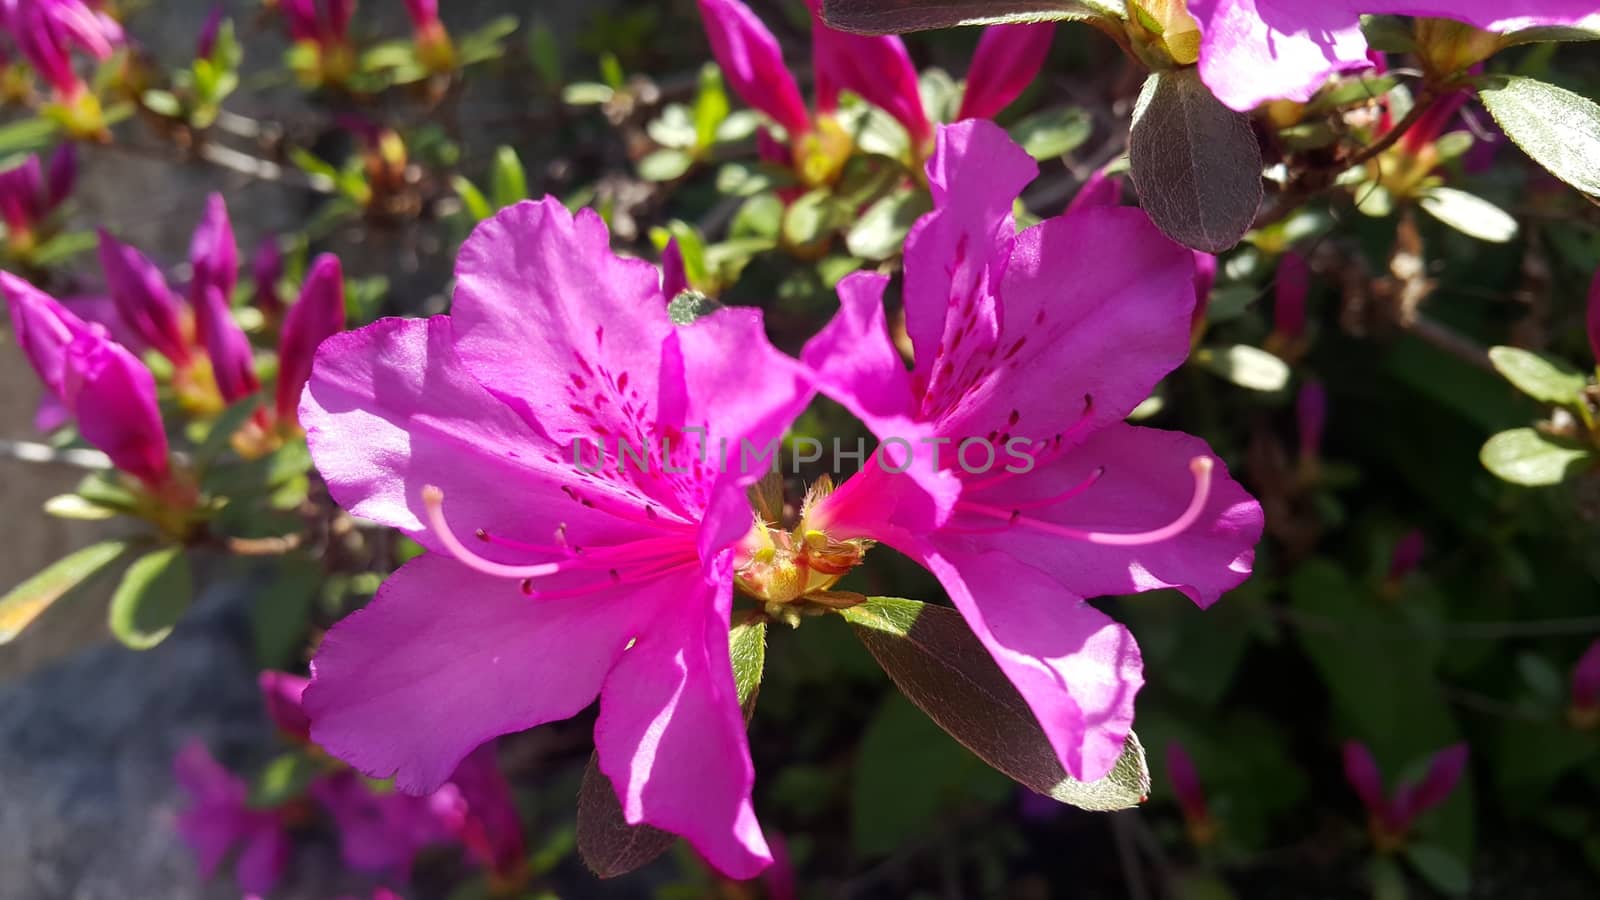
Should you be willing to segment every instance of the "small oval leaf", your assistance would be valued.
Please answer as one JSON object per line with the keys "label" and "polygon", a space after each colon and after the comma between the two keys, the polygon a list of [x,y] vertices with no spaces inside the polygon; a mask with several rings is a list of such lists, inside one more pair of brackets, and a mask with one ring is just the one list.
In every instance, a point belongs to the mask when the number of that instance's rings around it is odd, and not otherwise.
{"label": "small oval leaf", "polygon": [[138,559],[130,566],[113,595],[109,610],[109,623],[112,633],[126,646],[138,650],[153,648],[166,638],[189,605],[193,596],[193,578],[188,558],[182,546],[174,545],[156,550]]}
{"label": "small oval leaf", "polygon": [[1585,448],[1556,442],[1532,428],[1519,428],[1495,434],[1480,451],[1480,461],[1492,473],[1503,480],[1516,484],[1533,487],[1556,485],[1594,461],[1594,452]]}
{"label": "small oval leaf", "polygon": [[1519,229],[1518,223],[1511,215],[1492,203],[1471,193],[1446,187],[1436,187],[1422,197],[1420,203],[1421,207],[1439,221],[1464,234],[1490,243],[1507,243],[1515,237]]}
{"label": "small oval leaf", "polygon": [[1218,254],[1235,246],[1254,223],[1263,197],[1261,151],[1247,115],[1230,109],[1215,98],[1193,68],[1152,74],[1136,106],[1130,141],[1131,175],[1142,204],[1157,226],[1171,238],[1194,249]]}
{"label": "small oval leaf", "polygon": [[1287,387],[1293,371],[1288,364],[1277,356],[1265,350],[1248,345],[1241,344],[1214,348],[1201,348],[1194,357],[1197,364],[1239,387],[1265,393],[1276,393]]}
{"label": "small oval leaf", "polygon": [[1559,179],[1591,196],[1600,197],[1600,105],[1578,94],[1532,78],[1520,76],[1493,76],[1482,80],[1479,91],[1480,98],[1503,131],[1531,158]]}
{"label": "small oval leaf", "polygon": [[1131,732],[1122,756],[1108,777],[1088,784],[1068,776],[1028,705],[955,610],[897,598],[871,598],[867,603],[841,612],[862,642],[905,695],[946,732],[988,764],[1036,792],[1084,810],[1110,811],[1135,807],[1148,795],[1150,781],[1144,750]]}
{"label": "small oval leaf", "polygon": [[1496,346],[1489,350],[1488,355],[1495,369],[1521,392],[1542,403],[1567,406],[1579,403],[1588,379],[1563,361],[1547,355],[1508,346]]}
{"label": "small oval leaf", "polygon": [[1067,20],[1114,19],[1119,17],[1116,5],[1094,0],[823,0],[822,18],[829,26],[844,31],[865,34],[887,34],[947,28],[964,25],[978,25]]}

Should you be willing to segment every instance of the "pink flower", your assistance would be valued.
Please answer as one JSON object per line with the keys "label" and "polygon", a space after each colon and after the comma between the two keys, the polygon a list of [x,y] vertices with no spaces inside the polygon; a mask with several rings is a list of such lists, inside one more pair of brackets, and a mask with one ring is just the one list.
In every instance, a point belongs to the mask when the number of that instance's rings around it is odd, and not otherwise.
{"label": "pink flower", "polygon": [[197,740],[185,746],[174,761],[174,775],[190,801],[177,818],[178,831],[195,855],[202,879],[211,877],[236,850],[235,876],[241,890],[248,895],[270,894],[286,867],[291,848],[287,833],[277,813],[249,808],[247,784],[221,766]]}
{"label": "pink flower", "polygon": [[1055,31],[1054,23],[991,26],[983,32],[972,60],[957,120],[973,118],[992,118],[1017,99],[1032,82],[1045,62]]}
{"label": "pink flower", "polygon": [[0,293],[5,294],[18,343],[46,389],[75,421],[84,440],[108,455],[115,466],[156,488],[165,484],[170,473],[169,448],[156,397],[154,376],[130,351],[110,338],[104,326],[87,323],[56,300],[11,273],[0,272]]}
{"label": "pink flower", "polygon": [[683,254],[676,238],[670,238],[662,253],[661,263],[662,275],[662,294],[669,298],[675,298],[681,293],[690,289]]}
{"label": "pink flower", "polygon": [[[751,877],[771,861],[749,798],[753,774],[728,653],[732,547],[752,526],[745,488],[762,473],[776,441],[811,396],[793,362],[770,347],[754,310],[725,309],[683,328],[670,325],[657,269],[613,255],[604,223],[590,210],[574,215],[549,198],[510,207],[479,226],[460,251],[453,314],[423,321],[390,319],[324,341],[300,408],[313,456],[335,499],[352,513],[402,530],[431,550],[391,575],[372,604],[333,627],[320,648],[305,700],[316,742],[362,771],[416,793],[438,788],[471,750],[496,736],[574,715],[601,696],[595,736],[601,770],[613,781],[626,818],[682,835],[719,869],[735,877]],[[645,457],[639,465],[612,463],[587,472],[602,446],[625,444]]]}
{"label": "pink flower", "polygon": [[411,19],[416,30],[422,31],[439,25],[438,0],[403,0],[408,15]]}
{"label": "pink flower", "polygon": [[713,54],[735,93],[748,105],[762,112],[782,126],[792,138],[807,133],[811,129],[810,115],[794,77],[786,67],[777,40],[756,15],[741,0],[699,0],[699,8]]}
{"label": "pink flower", "polygon": [[189,300],[193,308],[198,337],[210,357],[217,386],[225,402],[234,403],[256,392],[260,386],[255,371],[254,355],[248,338],[232,315],[230,300],[238,279],[238,250],[225,202],[220,194],[212,194],[191,240],[190,261],[193,270],[189,287]]}
{"label": "pink flower", "polygon": [[462,813],[462,806],[458,792],[448,785],[423,796],[414,796],[390,790],[375,789],[354,771],[345,770],[316,780],[310,787],[311,795],[333,820],[339,834],[341,857],[346,867],[354,871],[406,880],[416,854],[425,848],[449,842]]}
{"label": "pink flower", "polygon": [[467,757],[452,775],[450,784],[457,790],[466,809],[456,835],[475,861],[489,871],[504,879],[513,881],[520,876],[527,854],[521,821],[510,786],[499,766],[493,743],[481,746]]}
{"label": "pink flower", "polygon": [[107,59],[124,39],[122,30],[115,20],[82,0],[34,0],[8,5],[4,8],[3,25],[27,60],[63,99],[76,98],[86,88],[74,70],[71,52],[76,47],[101,60]]}
{"label": "pink flower", "polygon": [[1188,7],[1203,32],[1199,63],[1201,77],[1222,102],[1237,110],[1247,110],[1273,99],[1307,100],[1336,72],[1368,67],[1368,46],[1359,26],[1361,14],[1392,14],[1439,17],[1464,22],[1492,32],[1505,33],[1538,26],[1576,24],[1595,14],[1593,0],[1520,0],[1513,2],[1478,0],[1331,0],[1312,3],[1299,0],[1189,0]]}
{"label": "pink flower", "polygon": [[225,201],[221,194],[213,193],[208,198],[205,210],[191,238],[189,259],[193,270],[190,285],[190,301],[198,307],[208,288],[215,287],[226,301],[230,299],[237,284],[239,264],[237,245]]}
{"label": "pink flower", "polygon": [[1113,207],[1121,205],[1122,189],[1122,181],[1120,177],[1108,174],[1104,169],[1096,171],[1087,179],[1074,196],[1066,211],[1068,215],[1081,210],[1097,207]]}
{"label": "pink flower", "polygon": [[276,414],[281,423],[295,423],[304,385],[310,378],[315,352],[324,340],[343,330],[346,315],[342,269],[338,257],[324,253],[313,264],[305,280],[298,300],[289,310],[284,320],[279,348],[279,370],[276,394]]}
{"label": "pink flower", "polygon": [[348,39],[349,24],[356,6],[356,0],[281,0],[279,6],[286,20],[292,40],[299,42],[310,42],[325,47],[346,43]]}
{"label": "pink flower", "polygon": [[99,257],[109,293],[121,317],[145,345],[155,349],[181,369],[190,365],[191,355],[185,322],[186,316],[179,299],[175,297],[159,267],[135,248],[119,241],[103,228],[99,230]]}
{"label": "pink flower", "polygon": [[834,539],[868,538],[886,543],[930,569],[1034,711],[1068,773],[1086,781],[1104,776],[1122,752],[1142,678],[1141,658],[1130,632],[1088,604],[1085,597],[1176,587],[1204,606],[1247,578],[1262,525],[1261,507],[1230,479],[1202,441],[1187,435],[1128,426],[1122,421],[1188,353],[1190,320],[1195,304],[1193,254],[1161,236],[1144,214],[1134,209],[1088,208],[1017,234],[1011,216],[1014,199],[1037,172],[1037,165],[992,122],[970,121],[941,129],[927,169],[935,210],[916,224],[906,244],[904,303],[917,366],[906,372],[885,328],[881,298],[887,279],[863,273],[840,283],[841,313],[802,353],[820,388],[856,413],[884,441],[879,453],[814,511],[813,524]]}
{"label": "pink flower", "polygon": [[1419,817],[1444,803],[1455,788],[1464,771],[1468,755],[1467,744],[1456,744],[1437,753],[1433,758],[1421,782],[1398,787],[1392,795],[1385,794],[1381,771],[1368,748],[1359,742],[1349,741],[1343,747],[1345,775],[1366,809],[1375,842],[1385,849],[1393,849],[1403,844]]}
{"label": "pink flower", "polygon": [[202,26],[196,45],[196,55],[198,59],[210,59],[215,49],[225,14],[225,7],[219,3],[213,6]]}

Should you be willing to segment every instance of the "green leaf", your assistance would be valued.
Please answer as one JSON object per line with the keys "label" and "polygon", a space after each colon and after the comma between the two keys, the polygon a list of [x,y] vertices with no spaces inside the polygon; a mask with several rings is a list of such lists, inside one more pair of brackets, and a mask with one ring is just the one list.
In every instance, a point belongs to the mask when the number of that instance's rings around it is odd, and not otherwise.
{"label": "green leaf", "polygon": [[159,115],[171,118],[177,118],[181,116],[183,111],[183,106],[180,100],[170,92],[155,89],[151,89],[144,92],[141,98],[142,103],[146,108]]}
{"label": "green leaf", "polygon": [[497,149],[491,171],[490,191],[496,208],[504,208],[528,198],[528,191],[524,167],[516,152],[510,146],[502,146]]}
{"label": "green leaf", "polygon": [[959,742],[996,769],[1037,792],[1082,809],[1101,812],[1136,807],[1149,792],[1150,781],[1143,748],[1131,733],[1122,757],[1108,776],[1090,784],[1068,777],[1032,711],[956,611],[905,599],[872,598],[865,604],[841,612],[858,637],[908,699]]}
{"label": "green leaf", "polygon": [[1426,844],[1413,844],[1406,849],[1406,858],[1413,868],[1435,889],[1448,896],[1464,896],[1471,887],[1470,872],[1461,861],[1444,849]]}
{"label": "green leaf", "polygon": [[668,182],[676,180],[688,172],[694,162],[693,156],[681,150],[666,148],[650,153],[638,162],[638,173],[644,179],[655,182]]}
{"label": "green leaf", "polygon": [[764,619],[732,627],[730,634],[730,654],[738,698],[747,724],[753,714],[763,676],[765,663],[767,623]]}
{"label": "green leaf", "polygon": [[1531,78],[1520,76],[1493,76],[1479,80],[1479,96],[1503,131],[1536,162],[1564,182],[1591,196],[1600,197],[1600,105],[1571,91]]}
{"label": "green leaf", "polygon": [[47,266],[62,262],[94,248],[98,239],[93,231],[74,231],[60,234],[41,244],[31,253],[31,262],[37,266]]}
{"label": "green leaf", "polygon": [[1480,451],[1480,460],[1486,469],[1501,479],[1512,483],[1531,487],[1556,485],[1595,462],[1592,449],[1557,442],[1532,428],[1518,428],[1493,435]]}
{"label": "green leaf", "polygon": [[1193,355],[1197,365],[1244,389],[1274,394],[1286,388],[1292,375],[1289,365],[1274,354],[1253,346],[1240,344],[1214,348],[1202,348]]}
{"label": "green leaf", "polygon": [[981,25],[1029,22],[1120,18],[1117,5],[1093,0],[823,0],[822,17],[827,24],[843,31],[867,34],[886,34],[938,29],[967,25]]}
{"label": "green leaf", "polygon": [[1248,116],[1225,107],[1200,80],[1196,69],[1160,72],[1149,78],[1136,106],[1130,141],[1130,172],[1143,206],[1163,233],[1192,248],[1218,254],[1233,247],[1252,226],[1263,197],[1261,152]]}
{"label": "green leaf", "polygon": [[615,95],[615,89],[608,85],[591,82],[578,82],[566,86],[562,92],[562,101],[568,105],[575,106],[586,106],[603,105],[611,101]]}
{"label": "green leaf", "polygon": [[194,588],[190,564],[183,546],[173,545],[156,550],[136,560],[127,570],[112,597],[109,612],[110,631],[125,645],[136,650],[150,649],[165,639],[192,601]]}
{"label": "green leaf", "polygon": [[53,120],[41,117],[12,122],[0,127],[0,157],[16,154],[33,152],[48,146],[60,129],[59,124]]}
{"label": "green leaf", "polygon": [[1083,144],[1093,134],[1093,118],[1085,111],[1074,106],[1041,111],[1025,118],[1010,129],[1011,136],[1035,159],[1042,160],[1057,158],[1073,151]]}
{"label": "green leaf", "polygon": [[456,175],[451,177],[451,185],[459,196],[468,215],[476,221],[481,221],[493,215],[495,210],[487,198],[478,187],[462,175]]}
{"label": "green leaf", "polygon": [[43,512],[57,518],[80,521],[101,521],[115,517],[118,513],[117,509],[97,504],[77,494],[63,494],[48,499],[43,505]]}
{"label": "green leaf", "polygon": [[1515,237],[1519,229],[1517,221],[1498,206],[1471,193],[1447,187],[1435,187],[1422,196],[1420,204],[1424,210],[1443,223],[1466,235],[1491,243],[1506,243]]}
{"label": "green leaf", "polygon": [[320,567],[304,559],[292,557],[277,565],[273,570],[272,581],[254,597],[250,613],[256,660],[259,667],[269,669],[286,669],[301,661],[299,657],[306,645],[307,632],[316,599],[325,579]]}
{"label": "green leaf", "polygon": [[1400,16],[1382,15],[1362,15],[1361,20],[1361,28],[1370,46],[1374,49],[1386,52],[1405,53],[1415,50],[1416,46],[1413,29],[1410,22]]}
{"label": "green leaf", "polygon": [[1565,406],[1570,406],[1580,402],[1587,383],[1586,376],[1560,359],[1544,354],[1507,346],[1497,346],[1489,349],[1489,357],[1496,370],[1521,392],[1542,403]]}
{"label": "green leaf", "polygon": [[826,242],[836,230],[848,224],[851,218],[851,211],[836,200],[832,193],[826,189],[817,189],[801,196],[792,202],[784,214],[782,225],[782,239],[792,247],[813,247]]}
{"label": "green leaf", "polygon": [[256,809],[274,809],[297,798],[305,792],[320,772],[319,766],[301,752],[287,752],[275,758],[253,779],[248,800],[249,806]]}
{"label": "green leaf", "polygon": [[707,62],[700,68],[699,87],[693,110],[694,134],[694,147],[703,150],[711,148],[718,140],[718,129],[730,114],[730,106],[720,69],[715,63]]}
{"label": "green leaf", "polygon": [[112,540],[95,544],[77,551],[49,566],[0,597],[0,646],[9,643],[55,602],[119,560],[134,547],[132,541]]}
{"label": "green leaf", "polygon": [[893,258],[900,254],[910,229],[920,217],[932,209],[928,195],[921,191],[905,191],[881,199],[869,207],[847,234],[845,242],[851,255],[865,260],[881,261]]}
{"label": "green leaf", "polygon": [[646,132],[650,138],[662,147],[687,151],[695,150],[697,141],[696,126],[689,109],[682,104],[674,103],[664,107],[660,115],[646,124]]}
{"label": "green leaf", "polygon": [[559,86],[563,80],[561,53],[557,37],[548,24],[538,20],[529,30],[528,43],[529,58],[542,81],[548,87],[553,88]]}
{"label": "green leaf", "polygon": [[227,408],[211,424],[203,443],[196,449],[193,458],[194,468],[202,473],[211,466],[228,447],[232,438],[252,417],[260,404],[260,393],[242,399]]}

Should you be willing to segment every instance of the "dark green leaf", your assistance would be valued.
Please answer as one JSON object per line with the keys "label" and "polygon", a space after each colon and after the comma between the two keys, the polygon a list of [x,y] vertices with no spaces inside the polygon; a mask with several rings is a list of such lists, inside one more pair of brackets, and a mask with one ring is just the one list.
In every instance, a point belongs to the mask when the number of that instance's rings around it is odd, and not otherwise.
{"label": "dark green leaf", "polygon": [[904,694],[944,730],[988,764],[1039,793],[1080,808],[1099,812],[1136,807],[1148,793],[1150,783],[1143,748],[1131,733],[1124,753],[1111,774],[1096,782],[1084,783],[1068,777],[1030,708],[956,611],[904,599],[874,598],[867,603],[842,612],[859,638]]}
{"label": "dark green leaf", "polygon": [[1555,441],[1532,428],[1520,428],[1499,433],[1490,438],[1480,451],[1480,460],[1486,469],[1505,481],[1529,487],[1556,485],[1594,463],[1594,452],[1588,448]]}
{"label": "dark green leaf", "polygon": [[242,399],[226,409],[212,422],[204,440],[194,453],[193,463],[196,470],[203,472],[215,462],[229,445],[232,438],[249,420],[260,404],[260,395],[256,394]]}
{"label": "dark green leaf", "polygon": [[852,255],[861,259],[880,261],[896,257],[901,253],[905,239],[918,218],[931,209],[928,195],[920,191],[908,191],[883,198],[869,207],[847,234],[846,245]]}
{"label": "dark green leaf", "polygon": [[753,714],[761,683],[765,664],[767,623],[764,619],[735,626],[730,633],[730,654],[738,698],[747,723]]}
{"label": "dark green leaf", "polygon": [[1507,346],[1497,346],[1489,349],[1489,357],[1496,370],[1521,392],[1542,403],[1568,406],[1579,403],[1588,378],[1565,362],[1549,355]]}
{"label": "dark green leaf", "polygon": [[866,34],[899,33],[971,25],[1106,18],[1118,19],[1120,6],[1093,0],[942,0],[823,0],[822,17],[831,26],[841,30]]}
{"label": "dark green leaf", "polygon": [[306,645],[307,631],[314,605],[324,580],[321,568],[307,561],[292,558],[276,567],[272,581],[256,595],[250,614],[257,665],[271,670],[290,668],[301,661],[300,656]]}
{"label": "dark green leaf", "polygon": [[1459,896],[1467,893],[1471,885],[1470,873],[1464,864],[1449,852],[1437,847],[1425,844],[1414,844],[1406,849],[1406,857],[1414,869],[1435,889],[1448,896]]}
{"label": "dark green leaf", "polygon": [[562,64],[560,47],[554,31],[544,22],[535,22],[529,31],[528,44],[529,57],[545,86],[552,88],[560,85],[562,81]]}
{"label": "dark green leaf", "polygon": [[190,563],[183,547],[175,545],[156,550],[138,559],[130,566],[113,594],[109,610],[110,631],[125,645],[136,650],[150,649],[164,640],[193,600],[193,581]]}
{"label": "dark green leaf", "polygon": [[1480,80],[1479,93],[1482,101],[1505,133],[1534,160],[1562,181],[1591,196],[1600,197],[1600,105],[1571,91],[1531,78],[1520,76],[1492,76]]}
{"label": "dark green leaf", "polygon": [[1149,79],[1136,107],[1130,142],[1130,172],[1143,205],[1161,231],[1188,247],[1218,254],[1234,246],[1253,224],[1263,196],[1261,153],[1248,116],[1228,108],[1214,97],[1193,68],[1155,74]]}
{"label": "dark green leaf", "polygon": [[10,642],[55,602],[116,562],[133,548],[132,542],[112,539],[77,551],[51,565],[0,597],[0,646]]}

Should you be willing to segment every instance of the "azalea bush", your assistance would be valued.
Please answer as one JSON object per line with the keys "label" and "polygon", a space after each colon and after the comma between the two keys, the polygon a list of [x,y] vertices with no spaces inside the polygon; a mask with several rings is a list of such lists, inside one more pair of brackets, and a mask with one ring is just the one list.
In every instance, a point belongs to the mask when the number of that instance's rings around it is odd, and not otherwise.
{"label": "azalea bush", "polygon": [[[240,755],[171,734],[179,833],[197,873],[257,897],[310,889],[297,856],[323,842],[370,896],[1123,896],[1579,896],[1600,877],[1600,369],[1599,14],[1582,2],[1298,4],[1217,0],[698,0],[587,12],[579,34],[557,33],[536,9],[476,23],[409,0],[385,18],[351,0],[279,0],[198,20],[189,58],[158,58],[139,41],[140,12],[85,0],[26,0],[1,8],[1,282],[14,340],[43,388],[33,432],[5,443],[14,456],[87,470],[44,514],[114,523],[116,537],[78,549],[0,597],[0,642],[28,641],[28,626],[73,595],[104,598],[109,633],[135,653],[181,632],[206,585],[226,585],[249,618],[271,744]],[[137,245],[75,206],[79,169],[135,148],[178,168],[213,168],[319,198],[299,227],[241,249],[251,207],[220,192],[207,198],[184,257]],[[462,120],[473,97],[509,85],[519,107],[494,127]],[[234,111],[258,92],[310,110],[291,127]]]}

